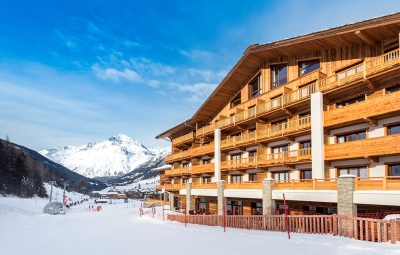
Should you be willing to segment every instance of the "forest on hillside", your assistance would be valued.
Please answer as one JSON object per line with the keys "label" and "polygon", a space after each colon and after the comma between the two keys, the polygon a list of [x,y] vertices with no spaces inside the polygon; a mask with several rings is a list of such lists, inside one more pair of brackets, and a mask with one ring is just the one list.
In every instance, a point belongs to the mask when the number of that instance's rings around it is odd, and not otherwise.
{"label": "forest on hillside", "polygon": [[64,182],[68,183],[67,190],[74,190],[79,192],[83,191],[84,192],[92,190],[91,186],[87,181],[85,177],[79,178],[80,176],[68,170],[58,169],[51,165],[44,162],[37,157],[34,152],[24,147],[11,143],[8,138],[5,140],[0,140],[0,194],[7,194],[25,197],[31,197],[35,195],[41,197],[47,197],[46,189],[43,185],[43,182],[56,181],[56,186],[63,187]]}

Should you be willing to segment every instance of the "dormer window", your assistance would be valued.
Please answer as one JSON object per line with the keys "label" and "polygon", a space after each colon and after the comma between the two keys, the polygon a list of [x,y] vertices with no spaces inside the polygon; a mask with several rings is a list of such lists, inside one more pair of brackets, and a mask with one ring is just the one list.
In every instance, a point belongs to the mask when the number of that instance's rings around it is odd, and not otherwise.
{"label": "dormer window", "polygon": [[318,59],[312,59],[314,60],[300,61],[299,64],[300,76],[307,74],[311,72],[320,68],[320,60]]}
{"label": "dormer window", "polygon": [[284,65],[279,65],[271,66],[272,74],[272,89],[275,88],[276,88],[286,83],[287,83],[287,66],[286,64]]}
{"label": "dormer window", "polygon": [[231,107],[233,107],[240,104],[241,102],[241,93],[239,92],[231,102]]}
{"label": "dormer window", "polygon": [[262,88],[261,75],[257,75],[249,84],[249,98],[253,98],[261,94],[262,92]]}

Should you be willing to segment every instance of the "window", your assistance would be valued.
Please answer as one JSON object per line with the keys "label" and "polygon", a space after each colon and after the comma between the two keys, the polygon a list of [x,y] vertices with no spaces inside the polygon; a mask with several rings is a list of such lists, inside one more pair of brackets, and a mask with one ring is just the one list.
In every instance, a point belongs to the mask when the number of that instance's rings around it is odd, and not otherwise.
{"label": "window", "polygon": [[280,120],[282,121],[272,122],[271,125],[271,132],[276,132],[282,130],[284,122],[285,124],[286,122],[286,120]]}
{"label": "window", "polygon": [[386,87],[386,92],[387,94],[392,93],[399,91],[400,91],[400,84],[395,86],[394,86],[387,88]]}
{"label": "window", "polygon": [[231,107],[233,107],[240,104],[241,102],[241,93],[239,92],[231,102]]}
{"label": "window", "polygon": [[189,167],[189,163],[182,163],[182,168],[188,168]]}
{"label": "window", "polygon": [[206,199],[204,198],[200,198],[196,201],[198,201],[198,205],[197,208],[200,212],[201,213],[205,213],[206,211],[207,206]]}
{"label": "window", "polygon": [[249,83],[249,98],[252,98],[257,96],[261,94],[262,92],[261,75],[259,75]]}
{"label": "window", "polygon": [[311,153],[311,140],[307,141],[304,141],[299,143],[300,150],[299,151],[299,155],[301,156],[306,155],[310,155]]}
{"label": "window", "polygon": [[341,143],[346,142],[360,140],[366,139],[366,131],[364,130],[362,131],[358,131],[350,133],[339,135],[337,135],[337,143]]}
{"label": "window", "polygon": [[285,65],[277,65],[275,66],[271,66],[272,74],[272,88],[276,88],[286,83],[287,83],[287,66]]}
{"label": "window", "polygon": [[299,62],[300,75],[304,75],[320,68],[320,60],[318,59],[313,59],[315,60],[311,60],[303,61]]}
{"label": "window", "polygon": [[389,135],[400,134],[400,124],[393,124],[395,125],[391,125],[387,127],[387,134]]}
{"label": "window", "polygon": [[274,172],[273,174],[273,178],[276,180],[289,180],[289,172]]}
{"label": "window", "polygon": [[202,164],[210,164],[211,163],[211,159],[203,159],[202,162]]}
{"label": "window", "polygon": [[228,200],[227,203],[227,214],[230,215],[241,215],[243,214],[242,207],[242,201],[234,201]]}
{"label": "window", "polygon": [[249,181],[257,181],[257,174],[249,174]]}
{"label": "window", "polygon": [[210,183],[211,183],[211,177],[202,177],[202,182],[203,184]]}
{"label": "window", "polygon": [[338,171],[338,176],[340,176],[348,174],[354,175],[358,177],[367,177],[367,167],[365,166],[360,166],[362,167],[357,167],[339,168]]}
{"label": "window", "polygon": [[281,145],[283,146],[273,147],[272,149],[272,153],[278,153],[288,151],[288,145]]}
{"label": "window", "polygon": [[300,179],[304,179],[302,180],[308,179],[312,179],[312,170],[300,170]]}
{"label": "window", "polygon": [[231,175],[231,182],[234,183],[241,182],[242,180],[242,175]]}
{"label": "window", "polygon": [[388,176],[400,176],[400,163],[398,164],[393,164],[388,166]]}
{"label": "window", "polygon": [[336,108],[339,108],[349,105],[363,101],[365,101],[365,95],[358,97],[344,101],[345,102],[336,103]]}
{"label": "window", "polygon": [[182,180],[183,185],[184,184],[189,182],[189,179],[187,178],[183,179]]}
{"label": "window", "polygon": [[262,203],[260,202],[251,202],[251,214],[254,215],[262,215],[263,208],[262,207]]}

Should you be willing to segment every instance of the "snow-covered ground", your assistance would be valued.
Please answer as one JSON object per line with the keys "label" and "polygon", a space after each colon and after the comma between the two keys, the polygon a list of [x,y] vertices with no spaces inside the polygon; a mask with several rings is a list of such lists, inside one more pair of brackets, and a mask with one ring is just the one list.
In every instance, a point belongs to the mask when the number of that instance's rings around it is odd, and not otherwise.
{"label": "snow-covered ground", "polygon": [[[244,230],[228,228],[226,233],[219,227],[210,227],[190,224],[186,227],[182,223],[163,221],[161,206],[156,208],[156,214],[153,219],[148,208],[148,213],[140,218],[139,211],[141,201],[130,200],[127,204],[121,201],[114,204],[102,204],[103,210],[98,212],[88,212],[89,205],[93,204],[92,200],[78,205],[65,215],[54,215],[41,214],[44,206],[48,201],[44,199],[31,199],[9,198],[0,197],[0,254],[10,255],[15,254],[21,255],[80,254],[112,255],[127,254],[189,254],[193,255],[202,254],[240,255],[249,254],[306,254],[310,255],[333,254],[400,254],[400,243],[393,245],[389,243],[374,243],[359,241],[343,237],[335,237],[328,235],[291,234],[291,240],[287,239],[287,233]],[[2,204],[15,208],[37,213],[37,215],[28,215],[23,212],[13,212],[1,208]],[[82,194],[66,194],[74,200],[82,199]]]}

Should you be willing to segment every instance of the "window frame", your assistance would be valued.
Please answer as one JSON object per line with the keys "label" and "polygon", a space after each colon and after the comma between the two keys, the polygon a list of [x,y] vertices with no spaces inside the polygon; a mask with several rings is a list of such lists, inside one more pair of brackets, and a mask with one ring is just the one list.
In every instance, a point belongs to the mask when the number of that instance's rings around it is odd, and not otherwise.
{"label": "window frame", "polygon": [[[249,99],[254,98],[262,94],[262,77],[261,73],[258,73],[248,84],[248,97]],[[255,84],[257,87],[257,89],[254,89]]]}
{"label": "window frame", "polygon": [[[271,75],[271,90],[279,87],[287,83],[288,81],[287,76],[288,78],[288,64],[286,63],[281,63],[283,64],[270,65]],[[278,70],[278,81],[275,80],[277,75],[276,74],[277,71],[274,69],[279,67],[283,67],[285,68],[286,76],[283,78],[279,78],[281,71],[282,70]],[[284,80],[286,80],[282,83],[280,82]]]}
{"label": "window frame", "polygon": [[[368,133],[369,129],[367,128],[365,129],[361,129],[348,132],[344,133],[335,134],[335,144],[350,142],[355,141],[363,140],[368,139]],[[357,137],[357,139],[353,140],[349,140],[349,136],[355,134]],[[365,138],[359,139],[359,134],[363,132],[365,132]],[[343,137],[341,136],[345,137],[345,141],[341,142],[339,142],[339,137]]]}
{"label": "window frame", "polygon": [[[300,77],[308,74],[321,68],[321,58],[314,58],[310,59],[300,60],[298,61],[299,77]],[[311,70],[306,70],[309,68],[307,67],[302,67],[300,66],[304,63],[309,63],[314,61],[315,64],[317,60],[318,62],[318,67],[314,68],[311,68]],[[302,71],[305,70],[304,72]],[[311,66],[313,66],[312,64]]]}
{"label": "window frame", "polygon": [[[342,108],[346,106],[362,102],[366,101],[366,98],[365,94],[360,96],[359,96],[344,100],[345,101],[335,103],[335,108]],[[362,98],[363,98],[363,100],[359,100]]]}
{"label": "window frame", "polygon": [[387,164],[387,172],[386,176],[389,177],[400,177],[400,173],[399,175],[393,175],[392,172],[392,167],[395,166],[399,166],[400,168],[400,162],[393,162],[395,163],[391,163]]}
{"label": "window frame", "polygon": [[[340,174],[340,170],[348,169],[346,174],[351,174],[350,171],[355,168],[357,172],[356,176],[360,178],[368,178],[369,176],[369,165],[364,165],[364,164],[362,165],[344,166],[340,166],[336,167],[336,176],[338,177],[342,176]],[[365,167],[365,176],[360,176],[360,168],[362,168]]]}
{"label": "window frame", "polygon": [[240,104],[241,104],[241,92],[240,92],[231,100],[230,105],[231,109],[232,108]]}
{"label": "window frame", "polygon": [[[276,171],[272,172],[271,171],[272,177],[275,180],[284,181],[288,181],[290,180],[290,176],[289,175],[290,171],[277,171],[275,172]],[[283,174],[288,178],[282,179],[280,177],[280,175]],[[275,178],[275,174],[279,174],[279,179],[277,179]]]}
{"label": "window frame", "polygon": [[[299,179],[302,180],[312,180],[312,169],[300,169],[299,172]],[[310,178],[305,178],[304,173],[306,172],[309,173],[307,172],[311,173]]]}
{"label": "window frame", "polygon": [[397,92],[399,92],[400,90],[400,84],[399,84],[385,88],[385,94],[391,94]]}

